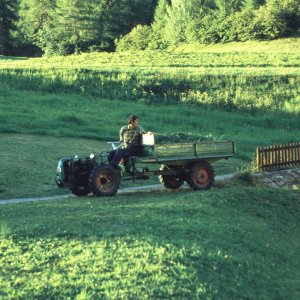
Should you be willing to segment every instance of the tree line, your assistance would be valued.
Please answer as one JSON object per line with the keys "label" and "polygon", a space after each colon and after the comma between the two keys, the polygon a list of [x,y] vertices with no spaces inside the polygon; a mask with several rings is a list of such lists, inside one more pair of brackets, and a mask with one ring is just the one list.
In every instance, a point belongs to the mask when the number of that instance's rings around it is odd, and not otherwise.
{"label": "tree line", "polygon": [[84,0],[0,0],[0,54],[9,55],[25,55],[56,54],[66,55],[80,52],[99,51],[162,49],[182,43],[191,43],[195,42],[204,44],[243,41],[254,39],[274,39],[287,36],[299,36],[300,28],[300,0],[294,0]]}

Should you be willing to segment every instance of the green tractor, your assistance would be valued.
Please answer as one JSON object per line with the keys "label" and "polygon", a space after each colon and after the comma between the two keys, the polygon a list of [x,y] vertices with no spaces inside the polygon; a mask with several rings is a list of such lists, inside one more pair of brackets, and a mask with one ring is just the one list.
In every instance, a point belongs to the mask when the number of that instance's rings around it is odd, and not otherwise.
{"label": "green tractor", "polygon": [[[91,193],[96,196],[111,196],[118,192],[121,180],[146,180],[153,176],[159,176],[161,182],[166,188],[179,189],[185,181],[194,190],[206,190],[210,188],[214,181],[214,172],[211,164],[216,161],[222,159],[227,159],[235,155],[235,145],[233,141],[202,142],[184,143],[155,143],[155,136],[152,134],[143,134],[142,139],[143,155],[138,157],[130,157],[121,164],[119,170],[109,164],[109,152],[101,152],[97,155],[92,154],[87,157],[82,157],[74,156],[61,159],[58,163],[56,176],[55,180],[59,188],[68,188],[70,192],[77,196],[84,196]],[[112,143],[114,149],[118,146],[114,143]]]}

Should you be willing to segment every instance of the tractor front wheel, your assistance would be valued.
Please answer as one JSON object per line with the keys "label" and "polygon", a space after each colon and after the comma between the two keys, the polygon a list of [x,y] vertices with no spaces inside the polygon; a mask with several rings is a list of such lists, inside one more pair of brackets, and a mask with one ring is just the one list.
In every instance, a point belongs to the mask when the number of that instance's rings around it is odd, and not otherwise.
{"label": "tractor front wheel", "polygon": [[89,186],[92,193],[96,196],[110,196],[114,195],[117,191],[119,187],[120,183],[120,175],[118,171],[113,167],[109,165],[97,165],[92,171],[89,177]]}
{"label": "tractor front wheel", "polygon": [[191,168],[189,173],[187,177],[187,182],[190,187],[194,190],[206,190],[210,188],[213,185],[214,181],[214,172],[212,167],[209,163],[205,162],[201,162],[194,164]]}

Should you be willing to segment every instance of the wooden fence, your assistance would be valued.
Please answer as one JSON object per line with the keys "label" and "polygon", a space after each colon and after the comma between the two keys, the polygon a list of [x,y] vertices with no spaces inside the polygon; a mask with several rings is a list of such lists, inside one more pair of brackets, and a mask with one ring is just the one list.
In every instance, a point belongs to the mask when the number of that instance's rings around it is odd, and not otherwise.
{"label": "wooden fence", "polygon": [[300,142],[296,143],[292,143],[279,145],[275,145],[267,147],[260,147],[256,149],[257,166],[259,170],[268,170],[266,171],[280,169],[295,166],[300,166]]}

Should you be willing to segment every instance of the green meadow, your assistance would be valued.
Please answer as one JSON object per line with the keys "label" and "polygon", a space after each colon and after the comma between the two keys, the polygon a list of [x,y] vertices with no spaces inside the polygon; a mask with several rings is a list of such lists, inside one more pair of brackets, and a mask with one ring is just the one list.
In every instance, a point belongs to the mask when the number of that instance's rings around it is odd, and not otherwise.
{"label": "green meadow", "polygon": [[[299,39],[287,39],[271,42],[253,42],[206,46],[192,45],[178,48],[168,52],[154,51],[131,53],[93,53],[62,57],[24,58],[0,57],[0,152],[2,160],[0,167],[0,199],[62,195],[68,192],[56,187],[54,180],[57,160],[72,155],[87,155],[109,149],[107,142],[118,139],[118,129],[125,124],[128,114],[138,114],[142,126],[161,135],[186,139],[209,140],[235,140],[237,148],[237,157],[215,163],[216,175],[234,173],[241,175],[232,181],[216,186],[205,192],[194,192],[189,190],[137,193],[98,198],[91,196],[61,200],[0,205],[0,299],[300,299],[299,281],[300,242],[299,221],[299,190],[280,190],[253,185],[247,174],[255,170],[255,150],[257,146],[300,141],[300,60]],[[120,186],[135,186],[129,182]],[[150,183],[158,182],[153,178]]]}
{"label": "green meadow", "polygon": [[245,44],[239,48],[244,50],[237,51],[234,43],[221,53],[217,46],[209,47],[209,51],[149,51],[133,53],[129,52],[111,53],[94,53],[60,57],[25,59],[0,59],[0,79],[3,84],[13,86],[19,89],[47,92],[55,92],[80,93],[108,99],[120,99],[129,101],[159,104],[166,103],[186,103],[227,110],[246,110],[250,112],[260,110],[275,110],[299,113],[299,72],[300,64],[299,39],[286,39],[287,46],[282,48],[282,42],[273,42],[272,47],[267,43],[257,44],[257,51],[246,51],[247,45],[251,49],[254,43]]}
{"label": "green meadow", "polygon": [[1,228],[0,249],[0,298],[7,299],[223,299],[298,299],[300,295],[299,284],[299,192],[293,191],[246,187],[237,184],[200,193],[188,191],[116,195],[114,199],[86,197],[82,199],[75,199],[22,204],[0,205]]}
{"label": "green meadow", "polygon": [[3,161],[0,167],[0,199],[61,194],[62,191],[57,188],[54,183],[56,164],[60,158],[72,155],[87,155],[109,149],[108,141],[118,140],[118,130],[126,121],[127,116],[133,112],[140,116],[141,123],[145,129],[169,136],[181,134],[200,140],[235,140],[237,147],[238,157],[225,161],[221,161],[215,165],[217,175],[251,170],[253,164],[255,160],[255,150],[257,146],[297,141],[299,137],[300,123],[297,115],[284,112],[269,112],[250,114],[246,112],[234,112],[203,108],[197,105],[173,104],[158,105],[118,100],[101,99],[90,96],[71,94],[54,94],[24,91],[1,88],[1,105],[0,115],[1,133],[1,154]]}

